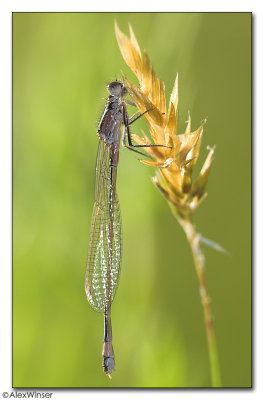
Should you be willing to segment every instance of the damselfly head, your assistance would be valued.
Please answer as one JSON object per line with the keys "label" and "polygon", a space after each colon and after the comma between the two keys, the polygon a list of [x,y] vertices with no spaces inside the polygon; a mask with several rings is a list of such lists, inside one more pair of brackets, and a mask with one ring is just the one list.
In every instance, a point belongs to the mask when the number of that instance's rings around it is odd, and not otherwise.
{"label": "damselfly head", "polygon": [[112,82],[107,85],[107,89],[111,95],[116,96],[122,96],[127,93],[127,91],[125,87],[122,83],[118,81],[113,81],[115,82]]}

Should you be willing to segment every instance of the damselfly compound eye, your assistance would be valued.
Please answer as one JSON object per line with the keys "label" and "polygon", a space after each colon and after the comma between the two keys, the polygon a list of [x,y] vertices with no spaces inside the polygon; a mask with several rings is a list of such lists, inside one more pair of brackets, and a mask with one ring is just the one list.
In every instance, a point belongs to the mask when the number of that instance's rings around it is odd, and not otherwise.
{"label": "damselfly compound eye", "polygon": [[123,84],[122,93],[123,96],[127,94],[128,93],[127,89]]}
{"label": "damselfly compound eye", "polygon": [[123,91],[123,89],[124,85],[122,83],[118,82],[115,81],[108,84],[107,89],[111,95],[118,96],[120,96]]}

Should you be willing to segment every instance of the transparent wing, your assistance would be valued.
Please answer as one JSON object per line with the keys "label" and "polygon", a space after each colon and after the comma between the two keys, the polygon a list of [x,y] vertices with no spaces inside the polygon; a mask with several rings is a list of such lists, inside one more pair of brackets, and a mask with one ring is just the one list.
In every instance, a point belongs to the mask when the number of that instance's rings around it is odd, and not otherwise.
{"label": "transparent wing", "polygon": [[89,242],[87,265],[85,286],[87,297],[93,309],[102,313],[109,309],[112,303],[119,281],[121,262],[121,256],[122,246],[121,239],[122,235],[121,230],[121,217],[118,199],[116,192],[116,167],[110,167],[110,157],[111,147],[100,140],[98,148],[96,167],[95,200],[93,210]]}

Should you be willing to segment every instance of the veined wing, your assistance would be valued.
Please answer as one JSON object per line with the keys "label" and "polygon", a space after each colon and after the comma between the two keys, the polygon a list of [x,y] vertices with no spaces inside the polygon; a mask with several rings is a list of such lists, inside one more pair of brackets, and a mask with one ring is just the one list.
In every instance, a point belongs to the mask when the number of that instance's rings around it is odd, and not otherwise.
{"label": "veined wing", "polygon": [[85,285],[87,297],[93,309],[102,313],[109,309],[111,305],[118,285],[121,265],[121,254],[122,248],[121,237],[121,217],[118,199],[116,192],[116,167],[110,167],[110,157],[111,147],[100,140],[98,148],[96,167],[95,194],[95,200],[93,210],[90,234],[88,253],[86,276]]}

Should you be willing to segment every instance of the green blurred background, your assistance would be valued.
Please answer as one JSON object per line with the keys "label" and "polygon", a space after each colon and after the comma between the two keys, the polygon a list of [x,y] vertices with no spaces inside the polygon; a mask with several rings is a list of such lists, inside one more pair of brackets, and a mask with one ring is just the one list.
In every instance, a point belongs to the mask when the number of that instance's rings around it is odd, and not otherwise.
{"label": "green blurred background", "polygon": [[[123,257],[121,278],[112,312],[114,343],[117,367],[111,382],[102,372],[101,363],[103,317],[92,310],[87,302],[84,287],[87,249],[94,192],[94,171],[98,139],[95,130],[107,96],[105,85],[123,72],[136,83],[134,76],[123,60],[114,35],[114,20],[126,34],[131,23],[141,48],[147,50],[156,72],[165,82],[168,101],[177,71],[179,75],[180,128],[182,132],[190,109],[194,129],[208,116],[197,173],[207,153],[206,146],[216,144],[216,156],[209,180],[207,198],[195,215],[196,228],[205,236],[221,244],[231,255],[225,255],[206,247],[206,277],[213,310],[221,367],[223,385],[227,387],[249,387],[251,383],[251,227],[250,213],[251,201],[251,13],[231,13],[161,13],[14,13],[13,18],[13,330],[13,387],[197,387],[210,386],[210,371],[205,329],[197,279],[190,251],[183,232],[172,215],[166,202],[151,182],[155,170],[139,163],[137,155],[122,148],[118,176],[118,188],[123,220]],[[133,133],[139,133],[146,123],[140,120],[133,127]]]}

